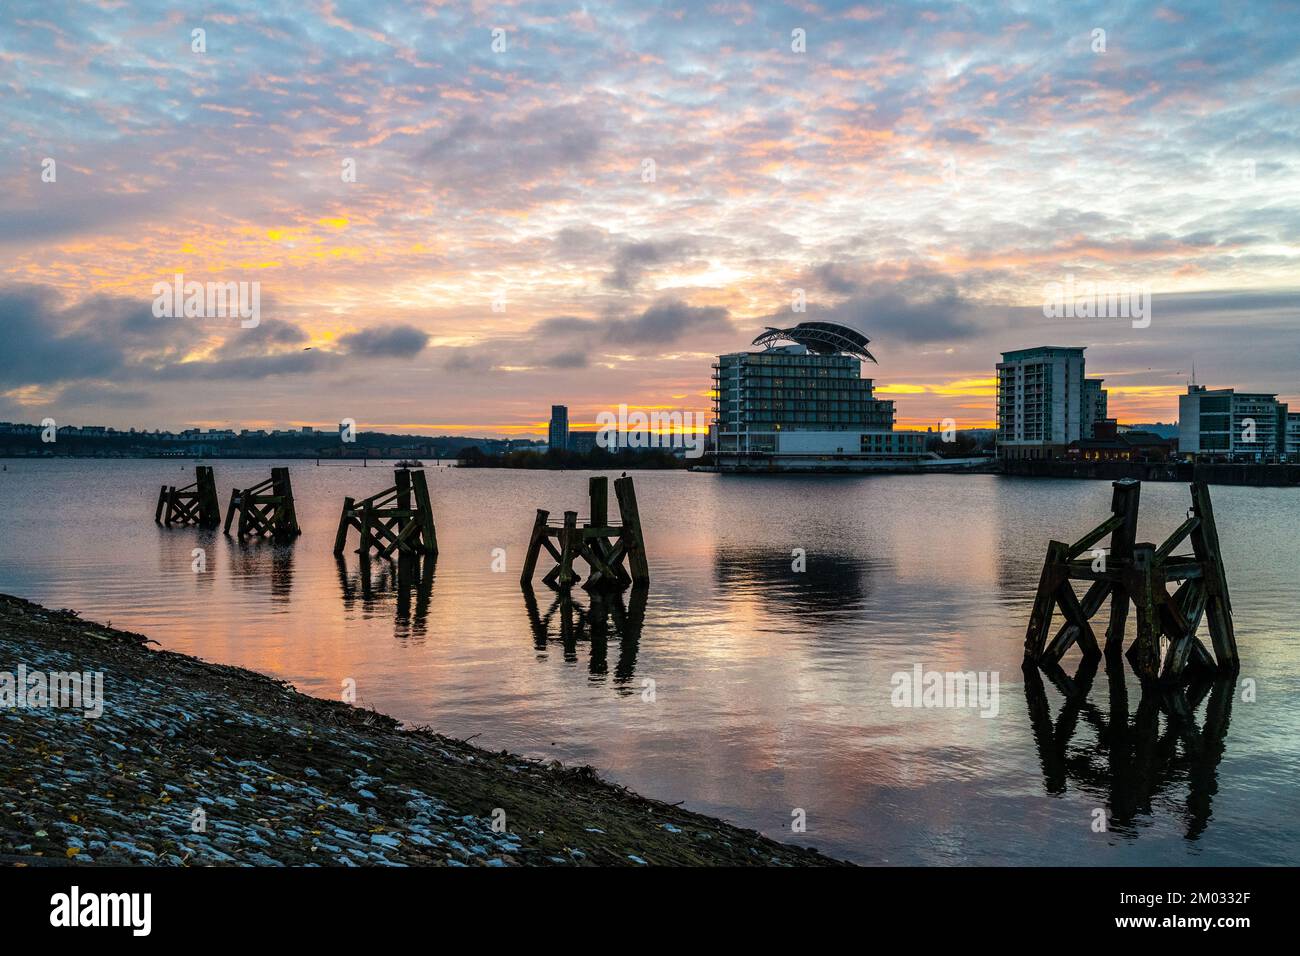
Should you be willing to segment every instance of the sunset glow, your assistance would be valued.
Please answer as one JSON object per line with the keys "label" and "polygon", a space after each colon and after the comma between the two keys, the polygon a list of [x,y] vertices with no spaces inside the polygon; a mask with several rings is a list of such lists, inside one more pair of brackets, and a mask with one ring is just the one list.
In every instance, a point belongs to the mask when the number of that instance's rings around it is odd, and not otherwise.
{"label": "sunset glow", "polygon": [[[706,412],[712,355],[743,349],[765,325],[789,321],[795,290],[805,290],[808,314],[860,328],[881,363],[868,369],[906,427],[952,418],[965,428],[992,425],[993,367],[1001,351],[1043,344],[1086,345],[1088,374],[1104,378],[1120,421],[1172,421],[1195,362],[1199,382],[1300,396],[1288,341],[1300,306],[1300,189],[1295,148],[1300,86],[1294,23],[1264,4],[1231,14],[1210,3],[1186,16],[1085,4],[1065,16],[957,5],[876,8],[855,4],[690,6],[522,4],[382,10],[372,4],[318,3],[288,19],[264,4],[235,2],[194,14],[103,1],[56,21],[18,3],[0,13],[0,122],[9,151],[0,179],[0,321],[23,354],[0,360],[0,418],[127,425],[248,427],[354,418],[380,429],[541,436],[549,404],[569,404],[575,423],[619,404]],[[149,316],[150,287],[179,273],[197,281],[260,282],[265,320],[254,330]],[[1154,291],[1153,323],[1144,330],[1116,320],[1043,318],[1043,286],[1066,280],[1143,283]],[[491,30],[505,29],[506,49],[493,50]],[[806,51],[792,49],[793,29],[806,31]],[[1106,29],[1104,53],[1089,37]]]}

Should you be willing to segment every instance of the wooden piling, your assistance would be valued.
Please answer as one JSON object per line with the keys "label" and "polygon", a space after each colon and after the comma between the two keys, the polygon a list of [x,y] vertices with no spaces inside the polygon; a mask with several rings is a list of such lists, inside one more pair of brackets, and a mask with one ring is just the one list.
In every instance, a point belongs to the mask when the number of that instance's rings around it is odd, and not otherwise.
{"label": "wooden piling", "polygon": [[155,522],[164,524],[169,527],[176,525],[194,525],[204,528],[216,528],[220,523],[220,510],[213,470],[210,466],[199,466],[195,467],[195,483],[182,487],[162,485],[155,511]]}
{"label": "wooden piling", "polygon": [[534,525],[531,533],[522,568],[520,582],[523,587],[530,588],[542,544],[546,539],[546,529],[550,513],[542,509],[537,509]]}
{"label": "wooden piling", "polygon": [[590,525],[594,527],[608,527],[608,479],[603,476],[592,476],[589,481],[590,517]]}
{"label": "wooden piling", "polygon": [[[1108,561],[1119,568],[1132,561],[1132,550],[1136,539],[1137,525],[1140,498],[1140,483],[1131,479],[1123,479],[1113,483],[1112,513],[1125,515],[1125,521],[1111,537]],[[1105,653],[1118,655],[1122,649],[1123,639],[1129,608],[1130,597],[1121,580],[1112,581],[1110,617],[1106,633]]]}
{"label": "wooden piling", "polygon": [[578,577],[573,570],[573,560],[578,546],[577,513],[573,511],[565,511],[564,516],[563,532],[560,541],[560,549],[561,553],[558,583],[563,588],[572,585]]}
{"label": "wooden piling", "polygon": [[1063,542],[1054,540],[1049,542],[1047,552],[1027,629],[1025,643],[1025,656],[1027,660],[1039,661],[1044,651],[1056,601],[1055,596],[1060,582],[1065,579],[1065,557],[1069,547]]}
{"label": "wooden piling", "polygon": [[622,532],[620,536],[620,543],[625,543],[625,549],[631,570],[632,583],[637,584],[648,584],[650,580],[648,562],[632,477],[624,476],[615,480],[615,491],[619,506],[622,523]]}
{"label": "wooden piling", "polygon": [[337,529],[333,552],[336,556],[342,554],[345,548],[347,532],[351,524],[350,516],[356,501],[351,497],[345,497],[341,516]]}
{"label": "wooden piling", "polygon": [[[582,587],[593,592],[600,590],[621,590],[635,583],[645,586],[649,579],[648,565],[632,479],[625,476],[615,480],[615,490],[620,512],[620,524],[611,524],[608,509],[608,479],[603,476],[592,476],[587,487],[590,507],[588,520],[579,526],[577,512],[565,511],[563,523],[557,527],[549,525],[549,512],[539,509],[536,514],[521,572],[520,586],[529,587],[542,551],[546,550],[557,563],[542,580],[551,587],[567,588],[583,579],[574,568],[575,560],[585,561],[591,571]],[[630,565],[631,573],[623,568],[624,560]]]}
{"label": "wooden piling", "polygon": [[1161,656],[1159,643],[1160,629],[1157,616],[1155,570],[1155,545],[1148,543],[1134,544],[1132,573],[1130,577],[1130,591],[1135,610],[1137,636],[1129,651],[1129,659],[1137,673],[1145,680],[1156,680],[1159,675]]}
{"label": "wooden piling", "polygon": [[[1106,632],[1105,653],[1112,660],[1120,653],[1130,602],[1135,606],[1137,636],[1125,655],[1143,681],[1172,686],[1184,681],[1192,671],[1235,673],[1239,666],[1226,583],[1208,490],[1202,482],[1191,485],[1193,504],[1186,520],[1161,544],[1135,543],[1140,484],[1130,479],[1115,482],[1110,517],[1071,545],[1050,541],[1026,632],[1025,663],[1053,669],[1070,647],[1077,643],[1086,663],[1092,661],[1101,653],[1089,622],[1109,596],[1111,602],[1110,621]],[[1214,646],[1213,656],[1196,635],[1202,616],[1208,619]],[[1059,607],[1065,620],[1051,642],[1047,641],[1054,610]],[[1110,534],[1110,551],[1091,560],[1086,554]],[[1081,601],[1071,586],[1073,579],[1091,582]],[[1194,555],[1176,555],[1175,550],[1190,537]],[[1175,594],[1169,592],[1169,581],[1181,582]]]}
{"label": "wooden piling", "polygon": [[296,518],[296,509],[288,467],[273,467],[271,477],[251,487],[233,490],[223,531],[229,534],[235,513],[240,514],[236,533],[241,539],[248,536],[267,537],[283,541],[302,534]]}
{"label": "wooden piling", "polygon": [[1191,511],[1199,520],[1198,526],[1189,533],[1194,553],[1204,570],[1202,578],[1206,593],[1206,613],[1216,658],[1221,671],[1233,674],[1238,673],[1240,665],[1231,614],[1231,607],[1227,582],[1222,560],[1217,530],[1207,484],[1203,481],[1196,481],[1190,487],[1193,503]]}
{"label": "wooden piling", "polygon": [[345,548],[349,529],[354,528],[360,533],[359,554],[368,559],[373,549],[380,558],[388,558],[395,554],[417,554],[434,558],[437,554],[436,532],[425,474],[421,469],[397,468],[394,472],[394,485],[359,502],[348,496],[344,501],[334,543],[334,554],[341,555]]}
{"label": "wooden piling", "polygon": [[419,518],[420,530],[423,541],[423,553],[430,556],[437,557],[438,551],[435,526],[429,493],[426,480],[426,473],[422,470],[412,472],[413,487]]}

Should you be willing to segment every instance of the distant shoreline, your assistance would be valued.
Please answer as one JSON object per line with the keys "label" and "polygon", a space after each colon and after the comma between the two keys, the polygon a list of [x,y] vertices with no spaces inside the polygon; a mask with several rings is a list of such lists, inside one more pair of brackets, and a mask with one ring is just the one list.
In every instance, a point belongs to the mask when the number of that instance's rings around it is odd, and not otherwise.
{"label": "distant shoreline", "polygon": [[[825,477],[941,474],[962,476],[983,475],[1053,479],[1114,481],[1128,478],[1141,481],[1189,483],[1195,479],[1213,485],[1300,488],[1300,464],[1275,464],[1041,460],[1012,461],[995,459],[977,467],[945,467],[941,462],[924,469],[912,467],[855,469],[843,467],[769,469],[757,466],[745,469],[722,469],[689,461],[670,466],[650,459],[642,464],[631,456],[597,464],[501,464],[469,463],[456,459],[425,459],[419,467],[495,471],[595,472],[600,471],[683,471],[738,476],[820,475]],[[306,461],[322,466],[391,467],[402,459],[398,457],[372,458],[332,458],[297,455],[183,456],[111,456],[69,454],[42,456],[0,456],[1,462],[64,461],[143,461],[212,464],[277,460]]]}

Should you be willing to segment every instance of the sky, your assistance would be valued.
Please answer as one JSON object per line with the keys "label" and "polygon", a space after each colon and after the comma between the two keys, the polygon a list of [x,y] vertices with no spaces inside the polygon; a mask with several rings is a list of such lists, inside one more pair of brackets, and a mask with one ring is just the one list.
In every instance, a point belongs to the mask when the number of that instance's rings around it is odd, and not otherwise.
{"label": "sky", "polygon": [[[822,318],[858,327],[879,363],[865,369],[904,427],[992,425],[994,368],[1002,351],[1041,345],[1086,346],[1087,374],[1104,378],[1120,422],[1173,422],[1187,381],[1273,393],[1300,404],[1300,7],[1295,3],[629,3],[137,2],[8,2],[0,5],[0,419],[153,428],[324,425],[351,417],[361,428],[440,434],[543,436],[551,404],[567,404],[575,430],[618,408],[707,411],[714,356],[744,349],[763,328]],[[155,315],[155,282],[257,282],[260,321]],[[1068,281],[1151,290],[1150,325],[1123,318],[1045,317],[1045,289]]]}

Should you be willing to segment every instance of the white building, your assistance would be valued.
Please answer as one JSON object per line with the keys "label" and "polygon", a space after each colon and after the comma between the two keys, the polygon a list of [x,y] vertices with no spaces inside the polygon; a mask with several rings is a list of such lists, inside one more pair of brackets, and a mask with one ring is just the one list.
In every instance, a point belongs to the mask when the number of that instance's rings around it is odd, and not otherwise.
{"label": "white building", "polygon": [[1210,389],[1192,384],[1179,399],[1179,453],[1195,456],[1258,461],[1276,458],[1286,451],[1290,417],[1285,403],[1279,403],[1275,393],[1253,393],[1237,392],[1233,389]]}
{"label": "white building", "polygon": [[764,351],[722,354],[714,366],[714,420],[709,431],[719,470],[776,470],[863,469],[915,462],[925,456],[925,432],[894,431],[894,402],[874,398],[872,380],[861,376],[862,359],[876,361],[866,349],[867,337],[845,326],[824,322],[804,322],[790,329],[768,329],[751,344],[765,346]]}
{"label": "white building", "polygon": [[[1091,429],[1097,403],[1106,401],[1094,394],[1091,409],[1085,401],[1084,347],[1060,347],[1046,346],[1001,353],[1004,360],[997,365],[997,442],[999,457],[1049,459],[1062,456],[1070,443],[1086,436],[1084,428]],[[1095,389],[1104,396],[1097,378]]]}

